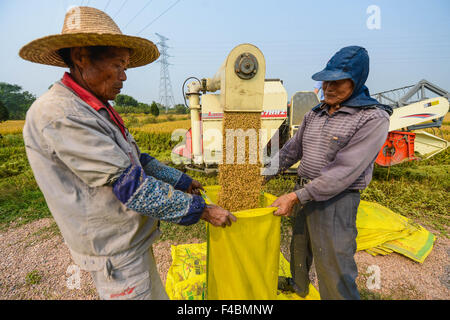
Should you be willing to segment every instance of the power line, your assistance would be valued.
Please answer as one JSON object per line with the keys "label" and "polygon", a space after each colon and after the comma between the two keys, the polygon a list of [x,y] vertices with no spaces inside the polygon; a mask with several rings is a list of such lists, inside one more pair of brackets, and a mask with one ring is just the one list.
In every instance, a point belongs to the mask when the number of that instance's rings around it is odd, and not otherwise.
{"label": "power line", "polygon": [[121,6],[117,12],[114,16],[113,19],[115,19],[115,18],[121,11],[125,5],[129,0],[124,0],[124,1]]}
{"label": "power line", "polygon": [[174,106],[175,104],[173,93],[172,86],[169,73],[169,64],[168,59],[170,56],[168,53],[168,48],[166,41],[170,39],[160,34],[156,33],[160,40],[158,44],[160,47],[161,57],[159,61],[158,61],[161,65],[160,78],[159,97],[159,101],[161,106],[165,107],[167,114],[169,108]]}
{"label": "power line", "polygon": [[126,28],[141,12],[142,14],[142,11],[154,0],[149,0],[151,1],[148,1],[146,5],[139,11],[138,12],[127,24],[124,28]]}
{"label": "power line", "polygon": [[112,0],[109,0],[106,5],[104,9],[103,8],[103,12],[104,10],[105,12],[108,7],[111,1]]}
{"label": "power line", "polygon": [[163,15],[171,9],[182,0],[178,0],[167,9],[157,17],[148,24],[140,31],[136,34],[139,35],[141,33],[157,20]]}

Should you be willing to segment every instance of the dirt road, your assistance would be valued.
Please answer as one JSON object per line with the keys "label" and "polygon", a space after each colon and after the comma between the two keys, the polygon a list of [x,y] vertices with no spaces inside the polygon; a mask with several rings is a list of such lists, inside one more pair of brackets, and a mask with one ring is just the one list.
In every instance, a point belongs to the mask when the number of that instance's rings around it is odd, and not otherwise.
{"label": "dirt road", "polygon": [[[70,282],[72,274],[67,272],[73,262],[67,248],[52,219],[48,218],[36,221],[23,226],[9,229],[0,233],[0,299],[99,299],[89,273],[81,271],[80,288],[69,289],[67,284],[72,287],[76,283]],[[374,257],[364,252],[358,252],[355,258],[358,265],[359,275],[357,282],[364,297],[369,298],[374,297],[390,299],[450,299],[449,279],[450,272],[450,241],[444,237],[438,236],[433,250],[424,263],[420,264],[395,253],[385,256]],[[167,272],[171,264],[170,245],[175,243],[166,241],[154,244],[154,251],[161,277],[165,284]],[[369,290],[367,286],[367,281],[374,272],[368,266],[375,266],[379,268],[380,282],[380,289],[373,288],[374,282],[369,281]],[[199,242],[194,238],[191,242]]]}

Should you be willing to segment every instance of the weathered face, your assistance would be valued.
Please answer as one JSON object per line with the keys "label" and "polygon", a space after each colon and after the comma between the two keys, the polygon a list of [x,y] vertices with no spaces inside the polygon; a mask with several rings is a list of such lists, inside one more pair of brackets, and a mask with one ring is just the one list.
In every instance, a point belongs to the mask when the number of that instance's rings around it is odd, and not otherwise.
{"label": "weathered face", "polygon": [[331,106],[335,106],[343,102],[349,98],[352,94],[354,85],[352,80],[348,79],[342,79],[344,80],[330,81],[324,81],[322,86],[323,90],[325,103]]}
{"label": "weathered face", "polygon": [[129,63],[130,53],[130,49],[111,47],[97,57],[92,57],[86,48],[74,48],[72,54],[72,61],[80,71],[74,70],[74,71],[78,77],[81,72],[83,84],[85,86],[102,101],[105,102],[112,100],[119,94],[123,86],[123,82],[127,80],[125,72]]}

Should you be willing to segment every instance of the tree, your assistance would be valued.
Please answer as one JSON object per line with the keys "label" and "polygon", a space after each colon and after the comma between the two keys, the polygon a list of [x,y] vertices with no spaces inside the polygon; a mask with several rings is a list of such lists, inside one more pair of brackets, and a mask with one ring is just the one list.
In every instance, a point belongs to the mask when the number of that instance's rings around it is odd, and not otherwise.
{"label": "tree", "polygon": [[155,117],[159,116],[159,109],[156,103],[153,101],[150,107],[150,110],[151,114],[155,116]]}
{"label": "tree", "polygon": [[115,103],[118,106],[128,106],[137,107],[139,103],[137,100],[130,96],[120,94],[116,96]]}
{"label": "tree", "polygon": [[18,120],[25,119],[25,115],[27,111],[36,98],[34,95],[27,91],[23,91],[21,86],[0,82],[0,98],[8,111],[10,119]]}
{"label": "tree", "polygon": [[0,123],[9,119],[9,114],[8,110],[0,100]]}
{"label": "tree", "polygon": [[182,104],[177,104],[175,107],[175,113],[178,114],[187,114],[189,109],[187,108]]}

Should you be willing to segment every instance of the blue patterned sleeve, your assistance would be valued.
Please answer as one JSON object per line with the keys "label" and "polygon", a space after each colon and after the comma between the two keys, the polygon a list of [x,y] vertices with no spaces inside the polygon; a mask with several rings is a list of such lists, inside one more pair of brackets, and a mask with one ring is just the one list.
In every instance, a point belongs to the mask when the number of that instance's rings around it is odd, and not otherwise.
{"label": "blue patterned sleeve", "polygon": [[116,196],[126,207],[139,213],[148,216],[161,220],[176,223],[182,225],[190,225],[198,222],[206,206],[205,202],[200,196],[187,194],[181,191],[175,190],[173,186],[146,174],[141,166],[132,165],[126,169],[113,185],[113,191]]}
{"label": "blue patterned sleeve", "polygon": [[167,166],[163,164],[153,157],[143,152],[140,157],[140,161],[143,168],[146,174],[164,182],[168,183],[178,190],[185,191],[188,189],[192,182],[192,178],[178,170],[174,168]]}

